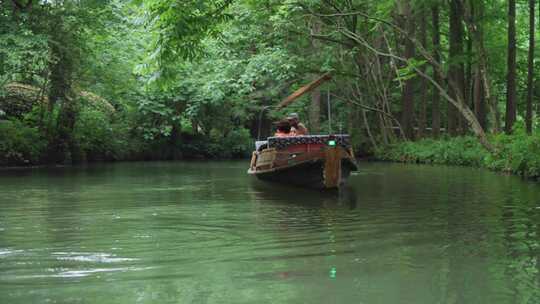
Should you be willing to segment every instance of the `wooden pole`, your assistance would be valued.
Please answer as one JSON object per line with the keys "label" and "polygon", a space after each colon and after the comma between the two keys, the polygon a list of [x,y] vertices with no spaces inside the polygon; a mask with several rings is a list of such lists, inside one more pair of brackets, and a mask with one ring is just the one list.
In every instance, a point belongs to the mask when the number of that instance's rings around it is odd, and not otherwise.
{"label": "wooden pole", "polygon": [[329,72],[325,74],[307,85],[299,89],[292,94],[286,98],[278,105],[277,110],[282,109],[286,107],[299,98],[305,94],[318,87],[323,83],[328,80],[332,78]]}

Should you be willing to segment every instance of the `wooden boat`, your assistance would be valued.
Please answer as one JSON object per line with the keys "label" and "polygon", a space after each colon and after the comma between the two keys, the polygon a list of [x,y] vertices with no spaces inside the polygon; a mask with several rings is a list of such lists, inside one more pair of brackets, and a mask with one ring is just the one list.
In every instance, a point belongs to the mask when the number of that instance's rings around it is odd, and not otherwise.
{"label": "wooden boat", "polygon": [[253,154],[248,174],[253,175],[262,180],[270,181],[317,189],[336,189],[343,185],[351,172],[358,170],[348,135],[317,135],[315,136],[279,137],[271,137],[266,141],[257,143],[257,147]]}
{"label": "wooden boat", "polygon": [[[257,141],[248,173],[262,180],[272,181],[292,185],[320,189],[336,189],[343,185],[351,172],[358,170],[348,135],[315,135],[313,136],[278,137],[271,137],[264,141]],[[287,97],[277,106],[278,110],[283,109],[302,96],[318,87],[323,83],[331,79],[330,73],[326,73]],[[262,108],[261,117],[263,112],[266,108]]]}

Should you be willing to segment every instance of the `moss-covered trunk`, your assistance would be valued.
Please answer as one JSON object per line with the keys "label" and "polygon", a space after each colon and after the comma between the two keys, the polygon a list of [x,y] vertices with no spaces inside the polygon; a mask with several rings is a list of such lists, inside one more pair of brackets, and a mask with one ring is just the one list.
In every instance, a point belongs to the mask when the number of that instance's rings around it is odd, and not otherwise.
{"label": "moss-covered trunk", "polygon": [[[74,65],[74,50],[70,49],[70,32],[63,30],[63,21],[61,17],[57,17],[56,24],[56,30],[51,32],[49,42],[51,53],[50,69],[51,73],[50,79],[49,100],[49,110],[51,114],[56,108],[60,109],[56,118],[56,123],[52,123],[48,133],[49,143],[47,159],[49,163],[64,163],[72,161],[76,147],[73,135],[73,131],[76,121],[78,111],[77,100],[72,93]],[[54,119],[54,115],[50,115],[51,119]]]}

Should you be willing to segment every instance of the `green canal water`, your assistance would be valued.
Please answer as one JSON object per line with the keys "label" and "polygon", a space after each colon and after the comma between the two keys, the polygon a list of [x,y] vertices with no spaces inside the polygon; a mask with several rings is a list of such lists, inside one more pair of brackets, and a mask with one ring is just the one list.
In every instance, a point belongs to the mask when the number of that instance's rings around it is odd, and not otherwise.
{"label": "green canal water", "polygon": [[75,168],[0,171],[0,304],[35,303],[525,303],[540,303],[540,184],[476,169],[361,163],[361,171],[351,177],[347,188],[340,193],[323,193],[265,184],[247,177],[245,162],[178,162],[109,164]]}

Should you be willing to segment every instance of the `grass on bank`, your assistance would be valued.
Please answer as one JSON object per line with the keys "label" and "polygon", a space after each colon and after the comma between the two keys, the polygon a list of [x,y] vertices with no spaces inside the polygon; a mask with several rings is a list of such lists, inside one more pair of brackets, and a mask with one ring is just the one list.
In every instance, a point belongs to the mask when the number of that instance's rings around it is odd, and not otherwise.
{"label": "grass on bank", "polygon": [[518,126],[512,135],[501,134],[492,136],[490,140],[496,146],[496,152],[492,154],[487,151],[480,145],[475,137],[467,136],[452,138],[446,138],[438,140],[426,139],[415,142],[404,142],[380,148],[375,151],[375,156],[381,160],[411,163],[417,163],[451,165],[467,166],[487,168],[496,171],[511,173],[529,178],[540,178],[540,136],[538,132],[531,136],[527,135],[522,126]]}

